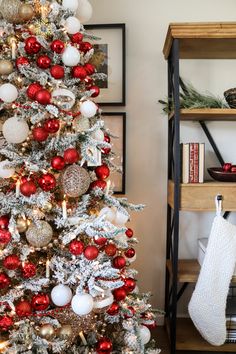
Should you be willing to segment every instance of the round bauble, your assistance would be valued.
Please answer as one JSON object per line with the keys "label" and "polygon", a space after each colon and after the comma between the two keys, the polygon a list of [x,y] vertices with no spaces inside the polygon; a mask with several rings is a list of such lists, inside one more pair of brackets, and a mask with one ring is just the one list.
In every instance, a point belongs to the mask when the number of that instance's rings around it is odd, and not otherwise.
{"label": "round bauble", "polygon": [[52,93],[52,101],[55,105],[64,110],[70,110],[73,106],[75,103],[75,95],[71,91],[67,89],[63,89],[59,88],[60,89],[55,89]]}
{"label": "round bauble", "polygon": [[44,293],[40,293],[33,296],[31,303],[32,307],[35,311],[43,311],[47,309],[50,303],[50,300],[48,295]]}
{"label": "round bauble", "polygon": [[78,49],[74,47],[70,46],[67,46],[62,55],[62,62],[67,66],[68,66],[72,67],[78,65],[80,61],[80,53]]}
{"label": "round bauble", "polygon": [[118,314],[119,312],[119,308],[120,310],[119,304],[117,302],[113,302],[107,311],[107,312],[110,316],[114,316]]}
{"label": "round bauble", "polygon": [[0,229],[8,229],[9,223],[9,216],[7,215],[3,215],[1,216],[0,217]]}
{"label": "round bauble", "polygon": [[124,253],[124,255],[128,258],[133,258],[134,257],[136,253],[134,248],[131,248],[127,249]]}
{"label": "round bauble", "polygon": [[126,265],[126,259],[122,256],[118,256],[114,258],[113,261],[113,267],[117,269],[121,269],[125,267]]}
{"label": "round bauble", "polygon": [[114,222],[117,225],[121,226],[125,225],[125,222],[126,224],[129,218],[129,216],[125,214],[118,210],[117,209],[116,216]]}
{"label": "round bauble", "polygon": [[49,91],[45,89],[42,89],[38,91],[35,96],[35,100],[39,103],[43,105],[48,105],[50,103],[51,99],[51,93]]}
{"label": "round bauble", "polygon": [[98,86],[94,85],[89,88],[91,92],[92,90],[93,92],[91,95],[91,97],[95,98],[96,97],[100,94],[100,88]]}
{"label": "round bauble", "polygon": [[88,42],[81,42],[80,45],[80,51],[84,52],[82,53],[87,53],[89,51],[93,48],[92,44]]}
{"label": "round bauble", "polygon": [[9,22],[14,23],[18,23],[20,19],[19,14],[19,10],[21,3],[19,0],[2,0],[1,3],[0,12],[3,18],[4,19]]}
{"label": "round bauble", "polygon": [[24,233],[27,229],[28,227],[27,220],[23,218],[19,217],[16,222],[16,226],[19,233]]}
{"label": "round bauble", "polygon": [[70,253],[76,256],[81,255],[83,253],[84,249],[84,243],[80,241],[76,240],[75,240],[71,241],[71,242],[69,246],[69,249]]}
{"label": "round bauble", "polygon": [[28,58],[21,56],[23,57],[19,57],[17,58],[15,64],[16,62],[16,67],[19,68],[22,64],[22,66],[29,65],[30,63],[28,59]]}
{"label": "round bauble", "polygon": [[53,235],[53,231],[51,227],[47,222],[42,220],[37,220],[37,225],[32,223],[29,227],[26,233],[26,237],[29,244],[35,247],[43,247],[48,245],[52,239]]}
{"label": "round bauble", "polygon": [[6,273],[2,272],[0,272],[0,289],[7,289],[5,288],[9,287],[10,283],[11,283],[10,279]]}
{"label": "round bauble", "polygon": [[91,118],[91,117],[95,116],[96,113],[98,108],[96,104],[93,102],[89,100],[82,102],[80,106],[80,111],[83,116],[87,118]]}
{"label": "round bauble", "polygon": [[64,159],[67,164],[73,164],[79,161],[80,157],[80,156],[78,152],[75,148],[68,148],[68,149],[64,151],[64,156],[63,154]]}
{"label": "round bauble", "polygon": [[35,54],[37,54],[41,49],[41,44],[38,42],[36,37],[32,36],[30,37],[28,37],[25,41],[25,52],[30,55]]}
{"label": "round bauble", "polygon": [[113,346],[111,340],[105,337],[103,337],[99,339],[97,343],[96,348],[97,354],[110,354],[112,352]]}
{"label": "round bauble", "polygon": [[33,138],[35,141],[42,142],[46,140],[47,140],[49,134],[48,133],[43,127],[35,127],[32,132]]}
{"label": "round bauble", "polygon": [[108,143],[110,143],[111,139],[110,141],[110,136],[109,135],[105,133],[104,136],[104,141]]}
{"label": "round bauble", "polygon": [[98,245],[100,246],[104,246],[106,244],[107,240],[107,239],[106,237],[102,237],[96,236],[94,238],[94,242]]}
{"label": "round bauble", "polygon": [[9,60],[2,59],[1,61],[0,59],[0,75],[10,75],[8,74],[12,73],[13,69],[13,65],[11,61]]}
{"label": "round bauble", "polygon": [[110,174],[110,170],[108,166],[106,164],[102,164],[104,165],[98,166],[95,168],[95,173],[98,179],[99,179],[103,180],[108,178]]}
{"label": "round bauble", "polygon": [[[101,149],[102,153],[106,155],[110,153],[111,149],[112,148],[106,147],[108,148],[103,148]],[[104,134],[104,142],[110,143],[110,137],[106,134]]]}
{"label": "round bauble", "polygon": [[145,345],[150,341],[151,337],[151,333],[150,331],[146,326],[140,325],[138,330],[140,339],[143,345]]}
{"label": "round bauble", "polygon": [[21,317],[30,316],[32,313],[32,308],[30,302],[29,302],[26,300],[22,300],[15,305],[15,309],[17,316]]}
{"label": "round bauble", "polygon": [[56,39],[58,40],[55,40],[52,42],[50,48],[51,46],[51,50],[58,54],[61,54],[64,50],[65,46],[64,42],[61,42],[63,41]]}
{"label": "round bauble", "polygon": [[69,304],[72,298],[72,292],[70,288],[67,285],[59,284],[52,289],[51,294],[51,298],[53,303],[57,306],[61,307],[66,305]]}
{"label": "round bauble", "polygon": [[37,82],[33,82],[35,83],[30,84],[28,87],[26,92],[28,97],[33,100],[35,100],[36,93],[41,90],[42,90],[43,87]]}
{"label": "round bauble", "polygon": [[47,174],[43,174],[38,180],[38,183],[40,187],[41,187],[43,191],[48,192],[53,190],[56,186],[56,179],[53,174],[49,173],[45,173]]}
{"label": "round bauble", "polygon": [[52,119],[48,119],[45,121],[43,126],[46,131],[51,134],[55,133],[59,130],[60,126],[60,121],[59,119],[51,118]]}
{"label": "round bauble", "polygon": [[66,9],[73,11],[73,12],[77,10],[79,4],[79,0],[63,0],[62,2],[62,6]]}
{"label": "round bauble", "polygon": [[9,160],[4,160],[0,162],[0,178],[9,178],[13,176],[15,172],[15,169],[12,167],[7,167],[10,162]]}
{"label": "round bauble", "polygon": [[73,335],[73,331],[71,326],[69,325],[62,325],[59,329],[57,334],[59,338],[63,340],[67,340]]}
{"label": "round bauble", "polygon": [[90,129],[90,124],[89,119],[84,117],[78,116],[74,119],[73,124],[73,129],[74,127],[75,131],[80,132],[86,131],[86,130]]}
{"label": "round bauble", "polygon": [[128,238],[132,238],[133,236],[133,230],[130,228],[128,228],[125,233]]}
{"label": "round bauble", "polygon": [[33,7],[29,4],[21,4],[19,8],[18,14],[19,16],[22,21],[26,21],[30,20],[34,16],[34,12]]}
{"label": "round bauble", "polygon": [[67,18],[64,25],[65,27],[65,29],[68,34],[72,34],[72,35],[80,31],[81,24],[80,23],[79,19],[73,16],[71,16]]}
{"label": "round bauble", "polygon": [[34,277],[36,275],[37,269],[35,265],[31,262],[24,262],[22,265],[21,272],[22,270],[22,276],[27,279],[30,278]]}
{"label": "round bauble", "polygon": [[47,340],[50,340],[54,337],[55,333],[54,327],[50,324],[45,324],[41,326],[39,330],[39,336]]}
{"label": "round bauble", "polygon": [[65,73],[64,69],[65,68],[59,65],[53,65],[50,70],[50,72],[53,78],[56,79],[61,79],[63,78]]}
{"label": "round bauble", "polygon": [[14,323],[12,317],[10,317],[6,315],[2,316],[0,316],[0,331],[7,331],[12,327]]}
{"label": "round bauble", "polygon": [[46,202],[42,208],[42,211],[45,212],[50,212],[51,211],[53,207],[52,203],[48,202]]}
{"label": "round bauble", "polygon": [[28,125],[25,120],[17,118],[18,117],[11,117],[5,121],[2,127],[2,131],[4,137],[8,143],[17,144],[24,142],[28,136],[29,132],[29,129]]}
{"label": "round bauble", "polygon": [[87,76],[84,80],[86,89],[89,90],[90,90],[90,86],[91,88],[94,84],[94,82],[93,78],[92,78],[89,76]]}
{"label": "round bauble", "polygon": [[6,269],[11,270],[15,270],[19,268],[21,264],[21,262],[18,256],[14,254],[7,256],[3,261],[3,265]]}
{"label": "round bauble", "polygon": [[124,281],[124,285],[123,286],[127,293],[131,292],[135,289],[136,285],[136,281],[132,278],[128,277],[130,278],[126,278]]}
{"label": "round bauble", "polygon": [[107,290],[102,293],[102,294],[95,297],[94,298],[94,309],[98,311],[99,310],[103,309],[104,310],[110,306],[112,305],[114,299],[113,295],[110,290]]}
{"label": "round bauble", "polygon": [[8,244],[11,240],[11,233],[7,230],[0,229],[0,245],[4,245],[4,246]]}
{"label": "round bauble", "polygon": [[72,308],[72,309],[77,315],[81,316],[89,314],[92,311],[94,303],[93,298],[90,294],[80,294],[73,296],[71,304]]}
{"label": "round bauble", "polygon": [[78,197],[86,193],[89,187],[90,183],[90,178],[89,174],[86,169],[83,168],[76,165],[71,165],[66,168],[61,175],[61,183],[64,194],[68,195],[70,197]]}
{"label": "round bauble", "polygon": [[51,163],[52,168],[59,171],[64,169],[65,165],[65,161],[63,157],[61,156],[56,156],[52,158]]}
{"label": "round bauble", "polygon": [[126,319],[131,318],[135,315],[135,310],[132,306],[128,306],[127,309],[128,310],[127,313],[124,314],[124,316]]}
{"label": "round bauble", "polygon": [[84,68],[89,76],[90,75],[91,75],[95,73],[95,69],[94,65],[93,65],[90,63],[86,63],[84,66]]}
{"label": "round bauble", "polygon": [[97,247],[92,245],[90,245],[85,248],[84,253],[85,258],[91,261],[96,259],[98,257],[99,251]]}
{"label": "round bauble", "polygon": [[80,80],[84,80],[86,78],[87,74],[87,73],[83,66],[75,66],[74,68],[73,66],[72,73],[72,77],[75,78],[79,78]]}
{"label": "round bauble", "polygon": [[82,42],[83,38],[83,34],[79,32],[76,33],[71,36],[71,42],[73,43],[80,44]]}
{"label": "round bauble", "polygon": [[20,191],[24,196],[29,197],[34,194],[36,193],[37,189],[37,188],[34,182],[29,180],[30,181],[27,181],[23,183],[21,183],[20,187]]}
{"label": "round bauble", "polygon": [[42,55],[38,57],[37,60],[37,66],[42,69],[47,69],[49,68],[51,63],[51,59],[46,55]]}
{"label": "round bauble", "polygon": [[101,129],[97,129],[94,133],[93,131],[92,137],[96,140],[100,142],[103,142],[104,140],[104,134],[102,130]]}
{"label": "round bauble", "polygon": [[0,97],[3,102],[10,103],[16,100],[18,96],[18,91],[16,87],[12,84],[8,83],[6,83],[0,86]]}
{"label": "round bauble", "polygon": [[119,287],[121,288],[114,289],[113,292],[114,299],[117,301],[121,301],[125,299],[127,295],[126,290],[125,291],[124,287]]}
{"label": "round bauble", "polygon": [[106,248],[104,249],[106,254],[111,257],[115,256],[116,252],[117,252],[117,248],[115,244],[110,243],[104,247]]}
{"label": "round bauble", "polygon": [[101,190],[105,190],[105,189],[107,185],[106,181],[100,180],[95,180],[97,181],[93,181],[90,185],[90,189],[100,188]]}

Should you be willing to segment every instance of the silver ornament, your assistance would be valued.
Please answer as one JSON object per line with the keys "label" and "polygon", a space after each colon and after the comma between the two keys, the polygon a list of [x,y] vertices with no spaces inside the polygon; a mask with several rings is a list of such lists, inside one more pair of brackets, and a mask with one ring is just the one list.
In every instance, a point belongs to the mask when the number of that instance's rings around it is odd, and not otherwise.
{"label": "silver ornament", "polygon": [[32,223],[29,227],[26,233],[26,238],[30,245],[34,246],[35,247],[43,247],[48,245],[52,239],[53,233],[52,227],[45,221],[41,220],[37,222],[37,225]]}
{"label": "silver ornament", "polygon": [[75,131],[80,132],[82,132],[88,130],[90,127],[90,123],[88,118],[80,116],[78,116],[74,119],[73,124],[73,126],[75,130]]}
{"label": "silver ornament", "polygon": [[138,340],[136,335],[134,334],[136,333],[128,332],[127,332],[124,337],[124,340],[127,345],[128,345],[129,349],[136,350],[138,349]]}
{"label": "silver ornament", "polygon": [[67,167],[65,171],[62,173],[61,178],[61,183],[64,194],[65,194],[70,197],[78,197],[86,193],[90,185],[90,178],[89,174],[86,169],[77,165],[72,165],[68,167]]}
{"label": "silver ornament", "polygon": [[3,18],[9,22],[16,23],[20,22],[19,11],[19,10],[21,3],[19,0],[2,0],[0,10],[1,13]]}

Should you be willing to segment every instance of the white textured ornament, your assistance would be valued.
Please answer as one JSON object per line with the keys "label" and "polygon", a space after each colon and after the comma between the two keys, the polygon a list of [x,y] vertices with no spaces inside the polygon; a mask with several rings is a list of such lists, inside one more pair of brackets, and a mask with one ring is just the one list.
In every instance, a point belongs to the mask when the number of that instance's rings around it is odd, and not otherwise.
{"label": "white textured ornament", "polygon": [[89,314],[92,310],[94,305],[93,297],[89,294],[79,294],[77,295],[76,295],[72,298],[72,302],[71,303],[72,309],[76,314],[81,316]]}
{"label": "white textured ornament", "polygon": [[7,164],[11,163],[10,162],[9,160],[4,160],[0,162],[0,177],[3,178],[9,178],[14,175],[15,171],[16,170],[12,167],[13,168],[6,168]]}
{"label": "white textured ornament", "polygon": [[100,129],[96,130],[94,133],[93,131],[92,137],[96,140],[100,142],[103,142],[104,140],[104,134],[102,130]]}
{"label": "white textured ornament", "polygon": [[7,142],[10,143],[16,144],[24,142],[28,136],[29,132],[29,128],[27,123],[23,120],[16,117],[11,117],[4,122],[2,129],[3,135]]}
{"label": "white textured ornament", "polygon": [[94,309],[102,309],[106,307],[108,307],[113,303],[114,299],[114,297],[110,290],[104,292],[99,296],[94,298]]}
{"label": "white textured ornament", "polygon": [[149,329],[145,326],[141,325],[140,327],[139,325],[139,336],[141,341],[143,345],[145,345],[149,342],[151,338],[151,334]]}
{"label": "white textured ornament", "polygon": [[2,16],[5,20],[9,22],[16,23],[20,22],[19,9],[21,5],[21,2],[18,0],[2,0],[0,6],[0,12]]}
{"label": "white textured ornament", "polygon": [[71,16],[67,18],[64,25],[67,32],[67,33],[72,34],[74,34],[80,31],[81,24],[80,23],[79,19],[74,16]]}
{"label": "white textured ornament", "polygon": [[98,108],[96,104],[93,102],[89,100],[82,102],[80,106],[80,111],[83,116],[87,118],[91,118],[91,117],[95,116],[96,113]]}
{"label": "white textured ornament", "polygon": [[126,215],[118,210],[117,210],[115,218],[114,223],[119,226],[122,226],[126,224],[129,218],[128,215]]}
{"label": "white textured ornament", "polygon": [[78,197],[86,193],[90,185],[90,178],[89,174],[85,168],[84,170],[84,168],[74,164],[66,168],[61,175],[61,183],[64,194],[68,195],[70,197]]}
{"label": "white textured ornament", "polygon": [[60,108],[64,110],[68,110],[72,108],[75,102],[75,97],[74,93],[67,89],[57,88],[59,89],[55,89],[52,93],[52,102]]}
{"label": "white textured ornament", "polygon": [[86,131],[86,130],[90,129],[90,124],[89,119],[85,117],[77,116],[74,120],[73,122],[73,126],[75,130],[75,131],[80,132]]}
{"label": "white textured ornament", "polygon": [[81,22],[83,24],[87,22],[91,19],[93,13],[93,9],[92,6],[88,0],[79,0],[77,9],[76,14],[76,15]]}
{"label": "white textured ornament", "polygon": [[26,238],[30,245],[34,246],[35,247],[43,247],[48,245],[52,239],[53,233],[52,227],[45,221],[41,220],[39,220],[38,222],[37,220],[37,225],[32,223],[28,228],[26,232]]}
{"label": "white textured ornament", "polygon": [[100,210],[99,216],[103,216],[103,215],[105,216],[105,220],[106,220],[112,223],[115,219],[116,213],[116,209],[113,207],[109,208],[111,207],[105,207]]}
{"label": "white textured ornament", "polygon": [[125,342],[129,348],[129,349],[136,350],[138,349],[138,344],[137,335],[136,337],[135,333],[129,332],[127,332],[124,337],[124,340]]}
{"label": "white textured ornament", "polygon": [[53,302],[55,305],[60,307],[69,304],[72,298],[72,292],[70,288],[67,285],[59,284],[52,289],[51,294],[51,298]]}
{"label": "white textured ornament", "polygon": [[79,4],[79,0],[63,0],[62,3],[62,5],[63,7],[72,11],[76,11],[77,9]]}
{"label": "white textured ornament", "polygon": [[12,84],[8,83],[6,83],[0,86],[0,97],[4,102],[9,103],[10,103],[16,100],[18,96],[18,91],[16,87]]}
{"label": "white textured ornament", "polygon": [[70,67],[75,66],[80,62],[80,53],[78,49],[70,45],[66,47],[62,55],[62,60],[65,65]]}

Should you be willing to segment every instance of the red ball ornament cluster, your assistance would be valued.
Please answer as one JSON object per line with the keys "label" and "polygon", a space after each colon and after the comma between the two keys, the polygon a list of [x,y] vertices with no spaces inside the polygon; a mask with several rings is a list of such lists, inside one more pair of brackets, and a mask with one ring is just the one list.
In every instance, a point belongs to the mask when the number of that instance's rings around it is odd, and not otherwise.
{"label": "red ball ornament cluster", "polygon": [[3,215],[1,216],[0,217],[0,229],[8,229],[9,223],[9,219],[8,215]]}
{"label": "red ball ornament cluster", "polygon": [[108,256],[112,257],[115,256],[116,252],[117,252],[117,248],[115,244],[110,243],[106,245],[105,248],[105,252]]}
{"label": "red ball ornament cluster", "polygon": [[102,180],[95,180],[97,181],[93,181],[90,185],[90,189],[92,189],[99,188],[103,190],[105,189],[107,185],[106,181]]}
{"label": "red ball ornament cluster", "polygon": [[50,70],[50,72],[53,78],[58,79],[62,79],[64,77],[65,71],[63,66],[59,65],[53,65]]}
{"label": "red ball ornament cluster", "polygon": [[85,258],[91,261],[96,259],[98,257],[99,251],[97,247],[93,245],[90,245],[85,248],[84,253]]}
{"label": "red ball ornament cluster", "polygon": [[101,337],[103,338],[100,338],[97,344],[96,348],[97,354],[111,354],[113,347],[111,340],[105,337]]}
{"label": "red ball ornament cluster", "polygon": [[50,303],[50,300],[48,295],[44,293],[41,293],[34,295],[32,299],[31,304],[32,308],[36,311],[43,311],[47,309]]}
{"label": "red ball ornament cluster", "polygon": [[32,132],[33,138],[36,141],[41,142],[46,141],[49,135],[47,131],[42,127],[35,127]]}
{"label": "red ball ornament cluster", "polygon": [[11,283],[10,279],[6,273],[2,272],[0,272],[0,289],[4,289],[8,288]]}
{"label": "red ball ornament cluster", "polygon": [[21,270],[22,272],[22,276],[27,279],[30,278],[34,277],[36,274],[37,269],[36,268],[35,264],[34,264],[30,262],[25,262],[22,266]]}
{"label": "red ball ornament cluster", "polygon": [[81,42],[79,48],[81,52],[86,53],[92,49],[93,47],[91,43],[87,42]]}
{"label": "red ball ornament cluster", "polygon": [[59,171],[64,169],[65,165],[65,161],[63,157],[61,156],[56,156],[52,158],[51,163],[52,168]]}
{"label": "red ball ornament cluster", "polygon": [[84,243],[82,241],[74,240],[70,242],[69,249],[70,253],[76,256],[81,255],[83,253],[84,249]]}
{"label": "red ball ornament cluster", "polygon": [[42,55],[38,57],[37,60],[37,64],[39,68],[44,69],[48,69],[50,67],[51,63],[51,59],[46,55]]}
{"label": "red ball ornament cluster", "polygon": [[107,242],[107,238],[105,237],[94,237],[94,241],[97,245],[102,246],[104,246]]}
{"label": "red ball ornament cluster", "polygon": [[118,314],[119,312],[120,307],[118,303],[117,302],[113,302],[112,304],[107,311],[107,312],[110,316],[114,316]]}
{"label": "red ball ornament cluster", "polygon": [[47,174],[43,174],[38,180],[38,183],[42,190],[46,192],[52,191],[56,186],[56,180],[53,174],[49,173],[45,173]]}
{"label": "red ball ornament cluster", "polygon": [[93,91],[92,95],[90,96],[94,98],[98,96],[99,96],[100,92],[100,88],[98,86],[94,85],[90,87],[90,91]]}
{"label": "red ball ornament cluster", "polygon": [[123,286],[127,293],[128,293],[132,292],[135,288],[136,287],[136,283],[134,279],[129,277],[130,278],[126,278],[124,281],[124,286]]}
{"label": "red ball ornament cluster", "polygon": [[[109,148],[103,148],[101,149],[102,153],[106,155],[110,153],[111,149],[112,148],[107,147]],[[110,143],[110,139],[109,135],[105,134],[104,135],[104,142]]]}
{"label": "red ball ornament cluster", "polygon": [[1,316],[0,317],[0,330],[4,331],[8,331],[13,325],[14,323],[12,317],[5,315]]}
{"label": "red ball ornament cluster", "polygon": [[71,42],[73,43],[80,44],[82,42],[83,38],[83,34],[79,32],[76,33],[71,36]]}
{"label": "red ball ornament cluster", "polygon": [[126,259],[122,256],[116,256],[113,260],[113,267],[117,269],[121,269],[125,267],[126,265]]}
{"label": "red ball ornament cluster", "polygon": [[28,59],[28,58],[21,56],[23,57],[18,57],[16,60],[16,67],[19,68],[19,66],[24,65],[29,65],[30,63]]}
{"label": "red ball ornament cluster", "polygon": [[57,132],[58,132],[58,131],[60,127],[60,123],[59,119],[51,118],[45,121],[43,126],[44,128],[48,133],[53,134]]}
{"label": "red ball ornament cluster", "polygon": [[58,40],[54,40],[51,44],[51,46],[50,46],[52,51],[58,54],[61,54],[64,50],[65,46],[64,42],[61,42],[63,41],[56,39]]}
{"label": "red ball ornament cluster", "polygon": [[51,101],[51,93],[46,89],[42,89],[38,91],[35,96],[35,100],[39,103],[43,105],[48,105]]}
{"label": "red ball ornament cluster", "polygon": [[8,230],[0,229],[0,245],[3,245],[4,246],[8,244],[11,240],[11,234]]}
{"label": "red ball ornament cluster", "polygon": [[36,193],[37,189],[36,185],[35,184],[32,180],[28,180],[30,181],[26,181],[22,183],[21,182],[20,189],[21,194],[27,197],[29,197],[34,194]]}
{"label": "red ball ornament cluster", "polygon": [[43,89],[42,85],[37,82],[33,82],[35,83],[31,83],[28,87],[26,92],[28,97],[33,100],[35,100],[36,95],[38,92],[39,91]]}
{"label": "red ball ornament cluster", "polygon": [[87,62],[84,66],[84,68],[89,76],[90,75],[91,75],[95,73],[95,68],[92,64],[88,63]]}
{"label": "red ball ornament cluster", "polygon": [[128,238],[132,238],[133,236],[133,230],[129,228],[128,228],[125,233]]}
{"label": "red ball ornament cluster", "polygon": [[72,77],[77,78],[81,79],[79,80],[84,80],[86,78],[87,74],[87,73],[84,67],[82,66],[75,66],[74,68],[73,66],[72,73]]}
{"label": "red ball ornament cluster", "polygon": [[6,269],[10,270],[14,270],[18,269],[21,265],[21,262],[18,256],[14,254],[7,256],[3,261],[3,265]]}
{"label": "red ball ornament cluster", "polygon": [[25,44],[24,48],[26,53],[30,55],[36,54],[40,51],[41,47],[41,44],[38,42],[36,37],[32,36],[30,37],[29,37],[25,40]]}
{"label": "red ball ornament cluster", "polygon": [[133,258],[134,257],[136,253],[134,248],[131,248],[127,249],[124,253],[127,258]]}
{"label": "red ball ornament cluster", "polygon": [[32,309],[31,305],[29,301],[21,299],[15,306],[15,309],[17,316],[22,317],[30,316],[32,313]]}
{"label": "red ball ornament cluster", "polygon": [[113,292],[114,299],[119,302],[119,301],[123,301],[126,297],[127,295],[126,291],[124,287],[119,287],[121,288],[114,289]]}
{"label": "red ball ornament cluster", "polygon": [[79,161],[80,157],[80,155],[78,151],[74,148],[68,148],[68,149],[64,151],[64,155],[63,155],[65,163],[68,164],[73,164]]}
{"label": "red ball ornament cluster", "polygon": [[100,165],[102,166],[97,166],[95,169],[95,173],[98,179],[99,179],[103,180],[108,178],[110,174],[110,170],[108,166],[105,164]]}

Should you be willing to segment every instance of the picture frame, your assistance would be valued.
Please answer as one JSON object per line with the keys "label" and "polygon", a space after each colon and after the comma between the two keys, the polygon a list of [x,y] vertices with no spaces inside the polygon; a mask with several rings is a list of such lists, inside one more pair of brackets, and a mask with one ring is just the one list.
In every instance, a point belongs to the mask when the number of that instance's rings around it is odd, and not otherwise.
{"label": "picture frame", "polygon": [[99,40],[88,40],[93,44],[95,52],[90,61],[95,67],[98,72],[107,74],[107,80],[104,81],[100,80],[94,83],[100,88],[100,94],[98,98],[98,103],[102,106],[120,106],[125,105],[126,101],[126,44],[125,23],[116,23],[114,24],[94,24],[84,25],[86,32],[100,38]]}
{"label": "picture frame", "polygon": [[110,130],[111,134],[118,138],[111,138],[112,150],[116,155],[113,161],[115,165],[122,167],[122,173],[116,172],[111,173],[109,178],[111,182],[114,187],[114,194],[126,194],[126,112],[102,112],[102,120],[104,120],[105,128]]}

